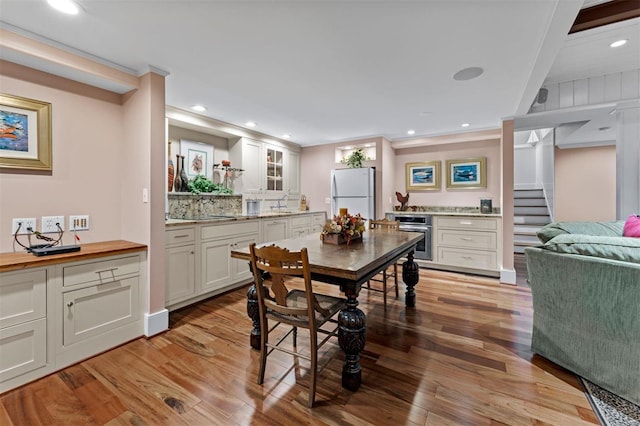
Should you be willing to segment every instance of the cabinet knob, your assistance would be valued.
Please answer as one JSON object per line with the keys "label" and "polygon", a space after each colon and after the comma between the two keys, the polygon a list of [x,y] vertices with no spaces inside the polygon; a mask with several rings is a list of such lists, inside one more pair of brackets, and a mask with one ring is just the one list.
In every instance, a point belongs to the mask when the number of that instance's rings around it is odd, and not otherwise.
{"label": "cabinet knob", "polygon": [[74,304],[74,302],[73,301],[69,301],[67,304],[68,307],[72,307]]}

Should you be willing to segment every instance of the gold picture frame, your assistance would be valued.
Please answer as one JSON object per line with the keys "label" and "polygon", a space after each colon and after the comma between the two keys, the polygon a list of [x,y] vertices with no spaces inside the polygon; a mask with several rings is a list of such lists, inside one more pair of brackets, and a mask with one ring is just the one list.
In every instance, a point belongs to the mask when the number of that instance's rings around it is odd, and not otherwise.
{"label": "gold picture frame", "polygon": [[46,171],[52,171],[51,104],[46,102],[5,94],[0,94],[0,168]]}
{"label": "gold picture frame", "polygon": [[471,158],[451,160],[446,160],[446,166],[447,180],[446,185],[447,189],[467,189],[486,188],[486,157],[478,157],[476,158]]}
{"label": "gold picture frame", "polygon": [[428,162],[419,162],[407,163],[405,164],[406,176],[406,191],[421,191],[440,190],[441,185],[440,178],[441,173],[440,170],[441,161],[432,161]]}

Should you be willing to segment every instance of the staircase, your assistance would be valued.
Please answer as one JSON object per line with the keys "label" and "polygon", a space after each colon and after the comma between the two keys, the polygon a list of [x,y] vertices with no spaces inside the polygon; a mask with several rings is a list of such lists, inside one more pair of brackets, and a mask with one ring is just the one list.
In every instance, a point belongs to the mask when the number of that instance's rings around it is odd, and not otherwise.
{"label": "staircase", "polygon": [[532,190],[514,190],[514,253],[523,253],[525,247],[539,244],[536,232],[543,226],[550,223],[551,219],[549,213],[543,191],[540,189]]}

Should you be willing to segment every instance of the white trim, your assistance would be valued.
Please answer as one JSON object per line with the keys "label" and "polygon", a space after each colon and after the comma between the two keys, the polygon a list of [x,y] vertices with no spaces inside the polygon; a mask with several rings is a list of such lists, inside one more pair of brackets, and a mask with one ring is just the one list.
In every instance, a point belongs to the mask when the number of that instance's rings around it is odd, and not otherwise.
{"label": "white trim", "polygon": [[169,318],[169,311],[166,309],[162,309],[162,310],[152,314],[144,313],[144,334],[146,337],[150,337],[161,332],[168,330]]}
{"label": "white trim", "polygon": [[516,273],[515,269],[507,269],[501,268],[500,273],[500,282],[506,284],[510,284],[515,285],[516,283]]}
{"label": "white trim", "polygon": [[517,184],[514,184],[514,190],[542,190],[538,184],[534,183],[521,183]]}

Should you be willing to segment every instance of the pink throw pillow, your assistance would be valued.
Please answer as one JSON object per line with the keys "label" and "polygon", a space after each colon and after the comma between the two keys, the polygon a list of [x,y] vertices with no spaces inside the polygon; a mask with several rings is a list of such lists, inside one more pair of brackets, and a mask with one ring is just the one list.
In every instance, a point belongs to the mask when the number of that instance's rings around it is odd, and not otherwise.
{"label": "pink throw pillow", "polygon": [[623,232],[623,236],[628,237],[633,237],[640,238],[640,217],[633,214],[631,214],[625,222]]}

